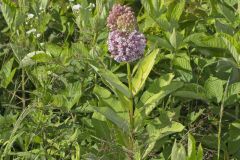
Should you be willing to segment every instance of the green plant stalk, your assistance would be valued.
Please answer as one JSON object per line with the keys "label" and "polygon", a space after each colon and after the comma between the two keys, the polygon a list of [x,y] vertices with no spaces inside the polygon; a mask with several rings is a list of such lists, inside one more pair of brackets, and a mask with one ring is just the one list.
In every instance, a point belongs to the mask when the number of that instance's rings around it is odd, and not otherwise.
{"label": "green plant stalk", "polygon": [[22,96],[22,100],[23,110],[26,106],[25,97],[25,72],[23,68],[22,70],[22,79],[21,84]]}
{"label": "green plant stalk", "polygon": [[[134,130],[134,101],[133,97],[134,99],[132,92],[132,78],[130,65],[131,64],[127,63],[127,70],[128,82],[130,93],[131,93],[130,98],[129,113],[130,129],[130,148],[133,153],[134,147],[133,148],[134,144],[134,138],[133,134]],[[131,158],[129,159],[132,159],[132,155]]]}
{"label": "green plant stalk", "polygon": [[236,105],[235,110],[235,115],[236,121],[239,117],[239,110],[240,106],[238,105]]}
{"label": "green plant stalk", "polygon": [[219,120],[218,135],[218,149],[217,156],[218,158],[216,159],[220,160],[220,156],[221,144],[221,132],[222,124],[222,120],[224,109],[224,105],[225,99],[227,92],[229,83],[230,77],[229,78],[226,85],[224,92],[224,94],[222,98],[222,101],[220,111]]}

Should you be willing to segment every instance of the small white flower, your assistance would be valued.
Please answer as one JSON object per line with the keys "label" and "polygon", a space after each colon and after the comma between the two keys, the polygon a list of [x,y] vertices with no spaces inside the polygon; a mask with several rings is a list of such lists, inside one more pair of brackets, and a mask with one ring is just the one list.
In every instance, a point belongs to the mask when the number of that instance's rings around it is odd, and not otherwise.
{"label": "small white flower", "polygon": [[90,5],[88,5],[92,8],[95,8],[95,4],[94,3],[90,3]]}
{"label": "small white flower", "polygon": [[35,36],[38,38],[42,35],[39,33]]}
{"label": "small white flower", "polygon": [[30,30],[25,33],[29,35],[32,33],[35,33],[36,31],[36,29],[34,28]]}
{"label": "small white flower", "polygon": [[74,2],[74,0],[69,0],[69,2]]}
{"label": "small white flower", "polygon": [[35,15],[31,13],[27,15],[28,20],[29,19],[32,19],[34,16]]}
{"label": "small white flower", "polygon": [[73,5],[72,8],[73,11],[78,11],[81,7],[81,5],[79,4],[75,5]]}

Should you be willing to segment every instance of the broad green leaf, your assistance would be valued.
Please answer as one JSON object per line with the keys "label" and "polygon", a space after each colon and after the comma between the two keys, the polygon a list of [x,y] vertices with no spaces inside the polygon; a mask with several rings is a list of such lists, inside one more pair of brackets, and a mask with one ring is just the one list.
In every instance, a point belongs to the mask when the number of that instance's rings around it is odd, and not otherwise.
{"label": "broad green leaf", "polygon": [[183,145],[181,144],[178,145],[176,141],[175,142],[172,149],[171,156],[171,160],[186,160],[187,158],[185,149]]}
{"label": "broad green leaf", "polygon": [[16,68],[14,69],[12,69],[14,60],[14,58],[11,59],[3,65],[3,66],[0,71],[0,86],[4,88],[8,88],[7,87],[12,80],[15,74],[16,70]]}
{"label": "broad green leaf", "polygon": [[194,138],[189,132],[188,137],[188,160],[196,160],[196,143]]}
{"label": "broad green leaf", "polygon": [[233,35],[235,31],[234,28],[235,27],[233,27],[229,24],[225,23],[224,21],[216,20],[215,24],[216,28],[216,31],[220,33],[222,32],[223,33],[230,34],[228,35]]}
{"label": "broad green leaf", "polygon": [[159,52],[159,49],[157,49],[153,51],[143,59],[140,63],[138,67],[138,69],[132,81],[133,87],[133,95],[135,95],[140,91],[144,84],[146,80],[154,65],[156,56]]}
{"label": "broad green leaf", "polygon": [[11,3],[6,3],[4,0],[3,2],[0,7],[1,7],[1,10],[6,22],[7,23],[9,28],[12,28],[12,25],[14,21],[16,12],[16,7]]}
{"label": "broad green leaf", "polygon": [[31,52],[26,55],[20,62],[20,67],[25,67],[31,65],[36,64],[36,62],[48,62],[51,58],[50,54],[46,52],[42,51],[33,51],[35,52]]}
{"label": "broad green leaf", "polygon": [[166,49],[170,51],[174,50],[174,49],[169,42],[169,41],[164,38],[159,38],[161,37],[154,35],[149,36],[147,37],[149,46],[154,47],[152,48],[158,47],[156,48],[161,48]]}
{"label": "broad green leaf", "polygon": [[67,110],[65,111],[70,111],[72,107],[78,103],[82,95],[81,87],[81,83],[79,82],[75,82],[73,83],[68,83],[66,84],[66,88],[63,90],[58,91],[58,94],[52,96],[52,105],[58,107],[62,107],[60,108]]}
{"label": "broad green leaf", "polygon": [[168,124],[163,124],[163,127],[161,124],[158,128],[151,124],[150,123],[147,127],[148,134],[149,132],[148,146],[145,151],[143,155],[143,158],[145,158],[151,151],[154,147],[157,141],[158,140],[164,137],[174,133],[181,132],[183,131],[184,127],[182,124],[174,121],[173,121]]}
{"label": "broad green leaf", "polygon": [[163,127],[157,128],[152,125],[148,125],[147,127],[149,131],[150,137],[150,141],[155,141],[168,135],[174,133],[178,132],[182,132],[185,127],[180,123],[178,122],[173,121],[171,122],[169,123],[171,124],[168,124]]}
{"label": "broad green leaf", "polygon": [[115,111],[108,107],[94,107],[92,108],[101,114],[107,119],[109,120],[117,126],[124,132],[128,132],[129,131],[129,127],[128,122],[119,116]]}
{"label": "broad green leaf", "polygon": [[238,64],[239,66],[240,64],[240,52],[239,54],[236,48],[228,39],[223,37],[223,39],[222,37],[223,41],[225,44],[227,48],[232,55],[235,60]]}
{"label": "broad green leaf", "polygon": [[170,73],[168,74],[163,75],[159,78],[154,80],[151,84],[146,90],[141,97],[140,101],[143,103],[144,103],[151,97],[155,94],[156,94],[160,91],[162,87],[169,85],[174,77],[174,74],[172,73]]}
{"label": "broad green leaf", "polygon": [[78,103],[82,95],[82,91],[81,90],[82,86],[80,82],[74,82],[76,83],[72,83],[68,84],[67,89],[65,93],[65,94],[68,99],[66,107],[67,107],[68,111],[70,111],[73,106]]}
{"label": "broad green leaf", "polygon": [[190,57],[186,54],[178,54],[173,60],[173,65],[177,73],[180,74],[182,80],[184,80],[186,82],[190,82],[193,77],[191,64],[190,61]]}
{"label": "broad green leaf", "polygon": [[131,94],[128,88],[121,82],[117,76],[110,71],[106,69],[97,69],[96,67],[92,66],[96,71],[102,78],[104,83],[108,86],[109,86],[112,91],[116,94],[121,102],[121,103],[124,108],[128,108],[130,105],[130,100]]}
{"label": "broad green leaf", "polygon": [[235,20],[235,14],[233,10],[232,10],[228,7],[221,3],[218,3],[217,6],[218,11],[228,20],[231,22],[234,22]]}
{"label": "broad green leaf", "polygon": [[173,6],[174,6],[172,10],[168,12],[170,15],[167,15],[171,18],[169,19],[176,22],[178,22],[184,10],[185,4],[185,0],[180,0],[180,2],[178,1],[175,2]]}
{"label": "broad green leaf", "polygon": [[111,92],[104,88],[97,85],[94,88],[93,92],[95,93],[99,100],[99,104],[100,108],[102,106],[107,106],[112,108],[110,109],[112,109],[118,113],[121,117],[125,119],[128,118],[128,113],[126,109],[127,108],[122,106],[120,101],[111,94]]}
{"label": "broad green leaf", "polygon": [[188,43],[191,42],[195,44],[200,47],[215,48],[219,48],[224,49],[226,48],[224,43],[222,39],[222,38],[215,36],[208,36],[204,33],[196,33],[192,34],[184,39],[184,42]]}
{"label": "broad green leaf", "polygon": [[161,9],[162,5],[162,0],[148,0],[150,1],[141,0],[141,2],[145,10],[154,18],[158,18],[159,14],[160,16],[162,11]]}
{"label": "broad green leaf", "polygon": [[127,86],[122,83],[117,76],[110,71],[106,69],[99,69],[96,67],[92,65],[91,65],[94,70],[100,75],[106,84],[107,85],[111,88],[111,90],[115,92],[117,94],[115,95],[123,94],[120,96],[126,96],[126,98],[130,98],[131,96],[131,94]]}
{"label": "broad green leaf", "polygon": [[179,89],[175,92],[172,94],[175,96],[181,97],[185,98],[196,99],[207,101],[207,98],[205,89],[201,86],[197,84],[191,83],[185,83],[183,87]]}
{"label": "broad green leaf", "polygon": [[34,55],[30,58],[36,61],[37,62],[47,62],[51,61],[52,57],[48,54],[44,53],[39,53]]}
{"label": "broad green leaf", "polygon": [[173,46],[176,50],[178,46],[177,43],[178,45],[177,41],[177,37],[175,28],[174,28],[172,33],[169,39],[170,42],[172,46]]}
{"label": "broad green leaf", "polygon": [[229,97],[236,94],[240,94],[240,82],[236,82],[238,83],[234,83],[230,85],[229,85],[227,93],[227,97]]}
{"label": "broad green leaf", "polygon": [[223,89],[224,82],[216,77],[210,77],[205,83],[204,87],[206,91],[207,96],[211,99],[214,99],[218,104],[222,99],[223,93],[224,87]]}
{"label": "broad green leaf", "polygon": [[196,111],[194,111],[187,115],[189,116],[187,116],[189,120],[189,123],[192,123],[196,121],[203,113],[205,109],[199,109],[201,110],[194,112]]}
{"label": "broad green leaf", "polygon": [[4,151],[0,158],[2,159],[6,156],[11,152],[11,147],[12,147],[14,142],[26,132],[23,131],[21,131],[16,134],[10,137],[12,138],[10,139],[7,141],[6,141],[4,145],[5,145]]}
{"label": "broad green leaf", "polygon": [[233,154],[239,151],[240,147],[240,121],[238,121],[240,120],[236,121],[230,124],[229,131],[229,137],[228,144],[229,142],[228,149],[231,155],[232,154]]}
{"label": "broad green leaf", "polygon": [[[158,104],[160,100],[171,93],[175,91],[183,86],[183,83],[179,82],[173,82],[168,85],[161,88],[158,93],[156,93],[152,95],[144,95],[146,100],[143,101],[143,100],[144,99],[140,100],[143,104],[143,106],[145,109],[145,114],[148,115],[152,112],[152,111]],[[147,97],[149,98],[146,98]]]}
{"label": "broad green leaf", "polygon": [[197,160],[203,160],[204,156],[203,155],[203,149],[201,144],[199,144],[197,154]]}
{"label": "broad green leaf", "polygon": [[153,23],[156,23],[161,29],[168,30],[168,31],[172,29],[166,17],[163,13],[164,11],[163,7],[162,3],[163,4],[161,0],[151,0],[147,1],[145,0],[141,0],[142,5],[147,13],[152,20],[153,18]]}

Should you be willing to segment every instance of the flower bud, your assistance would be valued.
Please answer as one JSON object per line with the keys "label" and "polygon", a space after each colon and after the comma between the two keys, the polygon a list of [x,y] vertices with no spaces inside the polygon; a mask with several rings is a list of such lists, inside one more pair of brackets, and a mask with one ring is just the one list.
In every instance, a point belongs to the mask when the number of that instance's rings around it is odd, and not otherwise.
{"label": "flower bud", "polygon": [[118,30],[124,32],[131,32],[136,29],[137,29],[137,21],[135,15],[134,17],[134,13],[131,9],[131,8],[124,5],[124,6],[117,4],[118,5],[114,5],[107,19],[107,25],[111,31]]}

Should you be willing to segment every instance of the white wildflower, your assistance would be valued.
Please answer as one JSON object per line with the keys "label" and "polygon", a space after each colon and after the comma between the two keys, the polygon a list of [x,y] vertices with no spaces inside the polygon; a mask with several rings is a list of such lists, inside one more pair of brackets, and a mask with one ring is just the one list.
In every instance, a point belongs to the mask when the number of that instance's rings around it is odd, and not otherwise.
{"label": "white wildflower", "polygon": [[81,5],[79,4],[75,5],[73,5],[72,8],[73,11],[78,11],[81,7]]}
{"label": "white wildflower", "polygon": [[35,15],[31,13],[27,15],[27,19],[32,19],[34,16]]}
{"label": "white wildflower", "polygon": [[94,3],[90,3],[89,5],[91,8],[95,8],[95,4]]}
{"label": "white wildflower", "polygon": [[39,33],[35,36],[38,38],[42,35]]}
{"label": "white wildflower", "polygon": [[34,28],[30,30],[25,33],[29,35],[32,33],[35,33],[36,31],[36,29]]}

